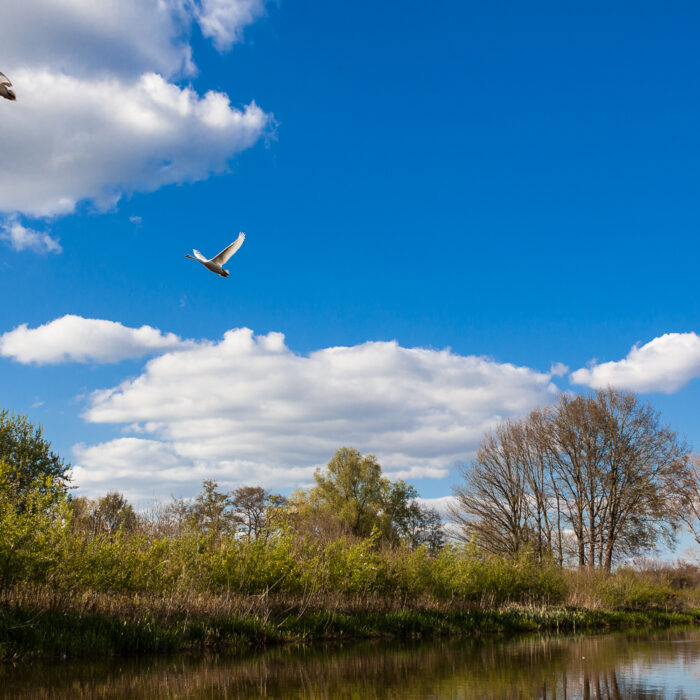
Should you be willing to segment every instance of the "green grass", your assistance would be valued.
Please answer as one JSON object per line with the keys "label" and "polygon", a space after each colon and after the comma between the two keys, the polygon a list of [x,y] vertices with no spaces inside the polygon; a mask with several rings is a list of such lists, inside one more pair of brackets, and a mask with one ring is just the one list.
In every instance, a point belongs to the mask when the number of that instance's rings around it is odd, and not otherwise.
{"label": "green grass", "polygon": [[632,627],[662,627],[700,622],[700,610],[683,612],[586,610],[562,607],[536,608],[513,606],[498,609],[456,608],[436,604],[392,606],[353,599],[327,601],[327,607],[313,607],[303,600],[226,597],[214,600],[199,596],[179,601],[172,598],[96,594],[68,595],[38,589],[13,596],[5,595],[0,605],[0,658],[7,660],[44,656],[53,657],[136,653],[215,648],[243,649],[283,643],[376,638],[419,638],[473,636],[483,634],[608,630]]}

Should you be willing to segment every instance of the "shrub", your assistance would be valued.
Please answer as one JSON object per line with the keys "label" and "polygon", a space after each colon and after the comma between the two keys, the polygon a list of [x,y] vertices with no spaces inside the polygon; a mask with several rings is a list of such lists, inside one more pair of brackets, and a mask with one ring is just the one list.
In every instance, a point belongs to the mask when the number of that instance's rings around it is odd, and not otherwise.
{"label": "shrub", "polygon": [[0,586],[6,586],[16,581],[27,580],[44,581],[59,559],[64,543],[70,514],[64,489],[58,478],[50,475],[37,476],[26,482],[21,492],[17,488],[16,471],[6,462],[0,460]]}

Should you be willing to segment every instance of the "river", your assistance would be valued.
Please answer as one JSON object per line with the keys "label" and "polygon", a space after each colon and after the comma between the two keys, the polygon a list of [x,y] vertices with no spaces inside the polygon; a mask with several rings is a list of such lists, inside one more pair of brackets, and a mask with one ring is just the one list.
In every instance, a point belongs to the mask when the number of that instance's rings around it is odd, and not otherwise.
{"label": "river", "polygon": [[524,638],[411,642],[382,641],[275,648],[241,657],[224,654],[155,656],[45,662],[0,667],[0,697],[35,699],[126,698],[130,699],[201,698],[213,699],[258,698],[321,700],[399,700],[567,698],[614,699],[700,698],[700,630],[679,629],[648,633],[621,633],[593,636],[533,636]]}

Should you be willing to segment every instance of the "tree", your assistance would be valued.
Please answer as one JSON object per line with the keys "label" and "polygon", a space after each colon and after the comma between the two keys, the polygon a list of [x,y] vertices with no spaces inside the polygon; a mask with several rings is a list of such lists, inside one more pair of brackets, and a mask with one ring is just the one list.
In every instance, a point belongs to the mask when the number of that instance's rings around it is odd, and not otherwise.
{"label": "tree", "polygon": [[66,532],[66,525],[70,518],[64,486],[58,477],[49,475],[37,476],[25,483],[23,493],[19,494],[17,488],[17,469],[0,458],[0,588],[15,581],[42,578],[49,572],[57,557]]}
{"label": "tree", "polygon": [[442,545],[442,531],[440,519],[422,508],[416,501],[417,495],[416,489],[402,480],[391,481],[383,476],[380,464],[374,455],[364,455],[352,448],[344,447],[336,450],[325,472],[318,470],[315,474],[316,486],[308,493],[295,493],[290,499],[290,508],[294,509],[297,523],[308,522],[310,518],[315,521],[314,529],[319,535],[336,536],[344,530],[358,537],[368,537],[374,532],[378,533],[385,542],[395,545],[403,541],[413,547],[427,542],[436,552]]}
{"label": "tree", "polygon": [[436,554],[443,548],[445,541],[445,534],[441,517],[438,511],[433,508],[422,506],[415,500],[409,504],[407,509],[408,513],[406,518],[403,522],[402,538],[408,547],[414,550],[425,545],[432,554]]}
{"label": "tree", "polygon": [[66,490],[70,479],[68,475],[70,464],[64,463],[58,455],[51,450],[51,445],[43,436],[43,428],[34,426],[25,415],[11,413],[6,410],[0,410],[0,458],[13,473],[18,493],[23,493],[37,485],[43,477],[51,477],[52,487],[60,487]]}
{"label": "tree", "polygon": [[273,527],[276,520],[277,510],[286,504],[286,498],[278,494],[272,494],[261,487],[244,486],[236,489],[231,493],[233,511],[236,515],[240,530],[244,533],[248,540],[255,540],[262,536],[267,536],[271,527]]}
{"label": "tree", "polygon": [[601,567],[610,572],[614,559],[654,550],[660,537],[670,544],[674,541],[680,523],[675,494],[687,480],[689,467],[688,448],[669,427],[661,425],[659,413],[632,393],[607,389],[588,396],[562,397],[550,412],[545,440],[554,475],[554,486],[564,499],[577,540],[579,566]]}
{"label": "tree", "polygon": [[462,470],[464,485],[454,488],[455,502],[449,510],[459,527],[459,538],[472,542],[489,553],[503,555],[516,555],[528,544],[530,531],[529,522],[529,498],[528,487],[519,441],[522,425],[510,421],[501,424],[483,440],[472,463],[464,466]]}
{"label": "tree", "polygon": [[420,517],[420,507],[415,501],[418,495],[416,488],[400,479],[394,482],[387,481],[379,511],[380,530],[384,538],[393,544],[397,544],[402,540],[406,541],[410,537],[409,533],[412,527]]}
{"label": "tree", "polygon": [[379,525],[379,515],[384,505],[389,485],[388,480],[382,477],[381,467],[374,455],[363,456],[360,452],[352,448],[344,447],[337,450],[328,464],[325,472],[317,470],[314,475],[316,483],[314,495],[322,505],[326,506],[331,514],[342,522],[353,535],[365,537],[370,535],[374,527]]}
{"label": "tree", "polygon": [[132,531],[137,527],[138,519],[133,507],[129,504],[122,494],[115,492],[111,492],[96,500],[92,500],[85,497],[74,498],[70,500],[70,506],[73,518],[73,527],[94,536],[102,534],[107,534],[111,535],[121,530],[126,531]]}
{"label": "tree", "polygon": [[463,470],[464,485],[455,488],[456,502],[452,512],[465,539],[471,539],[486,551],[513,556],[526,547],[543,557],[557,554],[561,565],[565,556],[565,527],[574,532],[577,560],[579,566],[600,567],[609,572],[615,559],[654,550],[660,537],[672,544],[680,522],[679,493],[685,493],[690,474],[686,448],[673,431],[661,424],[659,414],[632,394],[610,389],[583,396],[562,395],[556,405],[534,411],[524,420],[502,424],[484,439],[472,463]]}
{"label": "tree", "polygon": [[195,520],[192,505],[187,499],[181,498],[176,498],[173,494],[169,502],[158,508],[155,521],[157,531],[172,536],[180,536],[187,528],[193,524]]}
{"label": "tree", "polygon": [[203,490],[196,498],[192,508],[193,517],[198,527],[207,534],[220,535],[230,533],[235,529],[239,519],[232,509],[232,499],[228,494],[217,491],[218,482],[206,479],[203,483]]}
{"label": "tree", "polygon": [[676,495],[677,509],[679,516],[688,529],[698,545],[700,545],[700,455],[696,455],[693,459],[689,461],[689,467],[685,482],[682,487],[674,490]]}

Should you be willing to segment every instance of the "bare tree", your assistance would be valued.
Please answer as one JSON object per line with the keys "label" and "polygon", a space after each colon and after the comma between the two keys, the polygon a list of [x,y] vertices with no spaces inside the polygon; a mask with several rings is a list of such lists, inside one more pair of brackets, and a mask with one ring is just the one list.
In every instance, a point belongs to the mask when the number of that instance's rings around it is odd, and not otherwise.
{"label": "bare tree", "polygon": [[567,547],[565,529],[574,532],[577,560],[579,566],[599,567],[609,571],[616,559],[654,550],[660,538],[673,544],[682,517],[697,523],[700,510],[700,465],[691,470],[685,444],[667,427],[661,424],[659,414],[647,403],[643,403],[633,394],[610,389],[585,396],[562,395],[555,405],[535,411],[521,421],[504,423],[484,438],[474,461],[463,470],[464,485],[454,489],[457,500],[451,514],[461,526],[462,537],[493,553],[515,555],[526,545],[540,558],[555,555],[563,566]]}
{"label": "bare tree", "polygon": [[549,463],[553,486],[565,508],[566,517],[575,535],[578,549],[578,566],[583,567],[587,562],[595,566],[595,548],[597,527],[603,489],[601,478],[603,445],[603,438],[600,426],[600,417],[587,397],[562,395],[558,403],[547,410],[544,415],[544,422],[538,427],[542,430],[539,445],[545,460]]}
{"label": "bare tree", "polygon": [[182,498],[176,498],[173,494],[170,501],[156,507],[154,516],[152,519],[154,526],[153,531],[160,535],[180,536],[189,526],[193,525],[195,521],[194,510],[194,505],[190,500]]}
{"label": "bare tree", "polygon": [[464,466],[462,472],[465,485],[454,488],[456,503],[450,507],[450,514],[459,527],[458,537],[466,541],[472,541],[489,553],[512,555],[517,554],[529,541],[529,510],[527,482],[519,453],[518,445],[520,426],[510,421],[502,424],[484,438],[472,463]]}
{"label": "bare tree", "polygon": [[261,487],[244,486],[236,489],[231,493],[233,509],[239,524],[239,530],[243,532],[248,540],[255,540],[262,536],[268,537],[271,527],[274,527],[275,515],[274,511],[286,504],[287,498],[278,494],[272,494]]}
{"label": "bare tree", "polygon": [[[524,420],[512,424],[512,432],[513,450],[516,456],[517,462],[522,470],[528,495],[530,528],[532,531],[531,546],[539,561],[552,556],[554,551],[553,537],[555,525],[560,528],[560,518],[555,518],[551,508],[555,501],[555,494],[546,453],[541,447],[542,430],[545,420],[542,412],[536,409]],[[556,533],[560,561],[562,558],[561,529]]]}
{"label": "bare tree", "polygon": [[679,517],[699,546],[700,544],[700,455],[696,455],[691,459],[689,458],[688,467],[685,482],[677,485],[673,492],[676,500],[677,510]]}
{"label": "bare tree", "polygon": [[555,477],[553,482],[566,506],[570,523],[577,537],[579,566],[599,567],[609,571],[615,558],[653,550],[660,538],[673,543],[679,524],[679,514],[673,494],[687,481],[688,468],[687,447],[670,428],[662,425],[658,412],[631,393],[607,389],[588,396],[562,397],[549,412],[549,428],[548,454]]}

